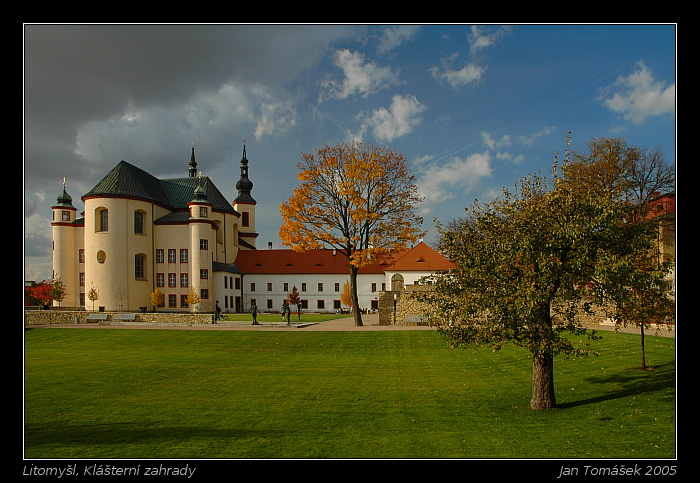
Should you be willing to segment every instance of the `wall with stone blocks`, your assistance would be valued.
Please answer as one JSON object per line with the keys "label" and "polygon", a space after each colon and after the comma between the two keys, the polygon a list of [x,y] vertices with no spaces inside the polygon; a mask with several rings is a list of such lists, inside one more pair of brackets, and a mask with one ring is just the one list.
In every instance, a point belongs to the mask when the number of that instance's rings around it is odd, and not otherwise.
{"label": "wall with stone blocks", "polygon": [[[424,314],[429,312],[430,306],[417,300],[417,292],[424,292],[433,290],[432,285],[406,285],[404,290],[380,292],[379,297],[379,325],[430,325]],[[590,306],[594,313],[588,313],[581,311],[578,315],[578,322],[585,324],[611,324],[602,308],[597,306]],[[394,301],[396,301],[396,310],[394,314]]]}
{"label": "wall with stone blocks", "polygon": [[[33,326],[63,324],[73,324],[102,323],[112,324],[125,322],[117,317],[125,314],[106,312],[100,315],[107,315],[107,320],[103,321],[99,320],[89,320],[87,316],[96,314],[95,312],[79,311],[37,310],[28,310],[24,312],[25,326]],[[170,325],[182,325],[213,324],[213,314],[201,314],[169,313],[165,312],[163,313],[135,313],[133,321],[139,323]]]}
{"label": "wall with stone blocks", "polygon": [[[429,305],[421,302],[415,297],[416,293],[433,290],[430,285],[405,285],[404,290],[380,292],[378,300],[379,308],[379,325],[430,325],[424,315],[429,309]],[[394,302],[396,302],[396,310],[394,314]]]}

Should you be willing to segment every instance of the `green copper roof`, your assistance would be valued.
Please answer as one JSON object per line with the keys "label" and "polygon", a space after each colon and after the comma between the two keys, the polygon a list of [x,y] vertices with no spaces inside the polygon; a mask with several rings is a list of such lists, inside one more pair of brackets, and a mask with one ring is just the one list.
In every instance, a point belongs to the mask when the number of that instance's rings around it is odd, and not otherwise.
{"label": "green copper roof", "polygon": [[213,204],[213,209],[235,213],[231,205],[208,177],[189,177],[166,179],[158,179],[145,171],[125,161],[121,161],[99,182],[89,192],[84,195],[83,199],[102,196],[109,197],[120,196],[137,198],[152,201],[174,210],[187,208],[187,204],[192,200],[196,188],[200,185],[206,191],[209,202]]}

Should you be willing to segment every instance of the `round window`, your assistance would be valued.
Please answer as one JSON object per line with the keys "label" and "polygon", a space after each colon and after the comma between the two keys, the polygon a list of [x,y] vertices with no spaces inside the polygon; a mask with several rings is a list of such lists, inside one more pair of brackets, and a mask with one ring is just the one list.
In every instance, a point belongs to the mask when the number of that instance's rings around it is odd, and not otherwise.
{"label": "round window", "polygon": [[104,263],[106,259],[106,255],[104,251],[100,250],[97,253],[97,259],[98,263]]}

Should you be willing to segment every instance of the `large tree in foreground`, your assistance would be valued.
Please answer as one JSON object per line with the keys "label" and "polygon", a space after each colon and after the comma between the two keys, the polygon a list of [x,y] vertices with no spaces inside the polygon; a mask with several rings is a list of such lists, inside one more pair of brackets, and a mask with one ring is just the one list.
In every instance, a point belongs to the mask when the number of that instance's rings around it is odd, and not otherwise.
{"label": "large tree in foreground", "polygon": [[435,291],[427,296],[432,305],[431,318],[452,346],[488,346],[497,349],[508,343],[527,348],[532,354],[533,368],[531,408],[548,410],[556,405],[554,386],[554,357],[559,354],[586,355],[592,348],[584,335],[595,339],[595,333],[587,331],[580,322],[579,316],[595,307],[607,307],[612,317],[631,307],[647,306],[644,302],[667,297],[661,289],[662,271],[640,271],[639,263],[654,245],[655,232],[649,225],[624,222],[634,207],[621,201],[615,192],[602,188],[579,186],[554,177],[529,176],[520,181],[514,190],[504,190],[503,196],[485,204],[475,202],[467,211],[466,217],[439,228],[441,236],[439,249],[457,264],[457,268],[437,278]]}
{"label": "large tree in foreground", "polygon": [[300,185],[280,209],[283,220],[279,233],[282,243],[298,251],[332,247],[348,258],[351,296],[356,326],[362,326],[362,321],[357,292],[357,275],[360,268],[369,264],[393,250],[403,250],[424,235],[420,230],[422,219],[414,214],[414,208],[420,200],[414,176],[410,173],[404,156],[393,150],[364,143],[350,142],[325,147],[302,155],[303,161],[298,164]]}

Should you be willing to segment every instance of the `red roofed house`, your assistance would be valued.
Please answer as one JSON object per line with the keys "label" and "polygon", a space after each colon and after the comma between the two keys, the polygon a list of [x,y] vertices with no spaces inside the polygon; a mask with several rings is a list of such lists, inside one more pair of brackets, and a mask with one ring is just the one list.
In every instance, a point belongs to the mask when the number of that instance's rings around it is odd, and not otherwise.
{"label": "red roofed house", "polygon": [[[296,285],[302,302],[302,310],[332,312],[342,308],[341,297],[344,285],[349,282],[348,259],[331,248],[304,252],[296,252],[292,250],[256,250],[240,251],[235,263],[242,273],[244,306],[249,308],[254,301],[260,311],[278,311]],[[422,241],[416,246],[399,253],[387,260],[379,260],[374,264],[361,268],[358,275],[358,296],[361,309],[378,310],[379,293],[388,290],[402,290],[404,284],[417,284],[421,278],[453,268],[453,264]]]}

